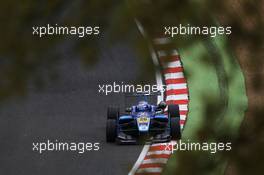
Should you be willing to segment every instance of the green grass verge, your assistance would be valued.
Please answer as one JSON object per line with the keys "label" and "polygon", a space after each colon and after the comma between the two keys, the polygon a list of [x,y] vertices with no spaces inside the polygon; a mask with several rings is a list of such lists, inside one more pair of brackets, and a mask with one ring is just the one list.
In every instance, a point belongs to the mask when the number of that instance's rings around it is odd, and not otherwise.
{"label": "green grass verge", "polygon": [[[210,138],[228,133],[228,137],[232,139],[235,138],[238,133],[240,125],[244,117],[244,114],[247,107],[247,100],[244,76],[238,63],[230,51],[228,50],[225,38],[216,37],[209,42],[214,44],[214,47],[218,55],[218,57],[214,54],[205,42],[198,42],[184,50],[180,50],[180,53],[188,83],[189,92],[190,98],[188,118],[183,133],[183,141],[189,140],[194,142],[198,140],[198,136],[207,138],[207,137],[199,133],[203,127],[213,124],[217,127],[214,132],[208,131]],[[201,172],[208,174],[223,174],[225,169],[226,161],[220,154],[202,153],[208,159],[206,160],[202,159],[200,153],[194,152],[180,152],[176,152],[171,156],[164,170],[163,174],[167,175],[176,173],[181,174],[198,174]],[[193,160],[182,160],[182,159],[187,159],[192,153],[196,160],[201,160],[198,163],[205,165],[193,165]],[[180,167],[179,161],[185,162],[184,171]],[[186,154],[184,158],[184,155],[178,156],[180,154]],[[218,105],[220,110],[216,109]],[[185,169],[189,167],[189,171]]]}

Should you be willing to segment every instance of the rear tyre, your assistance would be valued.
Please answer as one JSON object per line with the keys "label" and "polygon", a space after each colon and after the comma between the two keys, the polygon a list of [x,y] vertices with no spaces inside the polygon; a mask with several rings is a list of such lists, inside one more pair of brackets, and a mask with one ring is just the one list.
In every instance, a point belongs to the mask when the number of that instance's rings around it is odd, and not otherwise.
{"label": "rear tyre", "polygon": [[119,108],[115,107],[108,107],[107,115],[107,119],[116,119],[116,121],[119,117]]}
{"label": "rear tyre", "polygon": [[106,134],[106,141],[109,142],[115,142],[115,141],[117,134],[117,126],[116,119],[107,119]]}
{"label": "rear tyre", "polygon": [[181,132],[180,121],[180,117],[175,117],[170,119],[171,131],[171,136],[173,140],[177,140],[181,139]]}

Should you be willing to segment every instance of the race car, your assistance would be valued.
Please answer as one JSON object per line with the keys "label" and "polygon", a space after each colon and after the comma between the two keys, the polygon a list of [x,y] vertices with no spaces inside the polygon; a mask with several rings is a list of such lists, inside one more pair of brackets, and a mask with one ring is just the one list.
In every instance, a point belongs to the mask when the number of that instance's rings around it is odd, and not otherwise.
{"label": "race car", "polygon": [[[161,102],[157,105],[152,105],[144,100],[140,100],[137,104],[130,107],[126,108],[125,113],[120,115],[119,108],[115,107],[108,107],[107,117],[106,132],[106,142],[116,142],[120,144],[135,144],[143,142],[159,143],[164,142],[168,142],[173,139],[173,140],[177,140],[181,139],[181,131],[180,122],[179,105],[169,105],[167,106],[165,102]],[[166,111],[165,109],[169,109]]]}

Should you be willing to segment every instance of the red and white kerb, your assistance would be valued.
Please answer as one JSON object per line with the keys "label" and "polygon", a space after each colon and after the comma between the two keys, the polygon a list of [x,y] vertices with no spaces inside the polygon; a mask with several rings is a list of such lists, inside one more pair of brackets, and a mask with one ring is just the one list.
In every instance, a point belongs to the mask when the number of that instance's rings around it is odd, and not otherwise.
{"label": "red and white kerb", "polygon": [[[188,93],[187,82],[184,73],[183,66],[178,53],[177,50],[172,50],[168,51],[158,50],[156,49],[157,55],[161,64],[162,69],[162,73],[166,87],[165,96],[165,100],[167,104],[178,104],[180,111],[180,120],[181,128],[183,128],[185,124],[187,118],[189,97]],[[166,149],[169,143],[159,143],[157,144],[153,144],[149,146],[143,159],[135,173],[138,175],[142,174],[147,175],[145,174],[152,175],[160,175],[171,154],[171,150]],[[159,48],[158,46],[163,45],[170,44],[171,40],[170,38],[166,38],[158,38],[153,41],[154,45],[154,48]],[[175,141],[171,141],[170,145],[171,144],[175,143]]]}

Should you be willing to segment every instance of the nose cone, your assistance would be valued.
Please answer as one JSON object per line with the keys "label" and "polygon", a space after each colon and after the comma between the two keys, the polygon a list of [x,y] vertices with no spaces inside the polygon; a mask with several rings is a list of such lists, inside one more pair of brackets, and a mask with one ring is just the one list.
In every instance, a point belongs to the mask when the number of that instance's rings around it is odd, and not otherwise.
{"label": "nose cone", "polygon": [[148,116],[143,114],[143,115],[137,118],[138,130],[141,132],[148,132],[149,129],[150,119]]}

